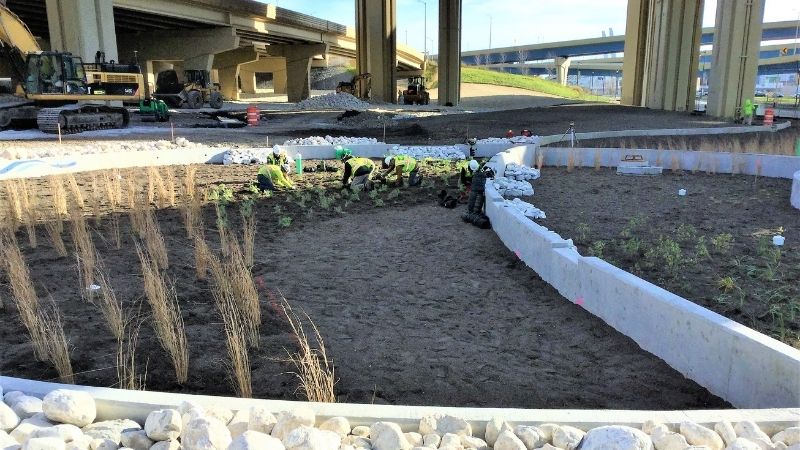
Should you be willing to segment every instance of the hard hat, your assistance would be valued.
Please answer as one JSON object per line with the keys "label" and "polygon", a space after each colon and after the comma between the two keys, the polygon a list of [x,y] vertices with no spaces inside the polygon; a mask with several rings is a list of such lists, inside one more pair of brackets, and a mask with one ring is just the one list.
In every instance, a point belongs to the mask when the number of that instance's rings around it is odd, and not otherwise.
{"label": "hard hat", "polygon": [[470,170],[475,171],[479,168],[479,164],[475,159],[469,161],[469,166]]}
{"label": "hard hat", "polygon": [[391,156],[387,156],[384,161],[386,165],[390,165],[392,161],[393,157]]}
{"label": "hard hat", "polygon": [[281,150],[278,146],[274,146],[273,149],[273,154],[277,156],[281,154]]}
{"label": "hard hat", "polygon": [[341,159],[347,156],[352,156],[352,153],[350,149],[343,148],[341,145],[335,147],[336,151],[335,153],[336,159]]}
{"label": "hard hat", "polygon": [[470,138],[467,140],[468,144],[473,145],[477,143],[477,138],[476,138],[472,137],[474,138]]}

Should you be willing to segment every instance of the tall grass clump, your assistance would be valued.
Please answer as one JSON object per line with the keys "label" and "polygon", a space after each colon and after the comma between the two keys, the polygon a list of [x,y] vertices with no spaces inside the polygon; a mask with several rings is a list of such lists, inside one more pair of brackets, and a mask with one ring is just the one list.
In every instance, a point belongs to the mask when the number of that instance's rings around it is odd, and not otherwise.
{"label": "tall grass clump", "polygon": [[76,178],[72,174],[68,174],[66,178],[70,193],[71,193],[76,206],[82,210],[85,206],[85,201],[80,187],[77,182]]}
{"label": "tall grass clump", "polygon": [[126,321],[125,323],[123,335],[117,338],[117,370],[118,386],[121,389],[134,390],[145,390],[146,378],[146,373],[140,374],[136,366],[136,348],[141,325],[142,322],[138,315]]}
{"label": "tall grass clump", "polygon": [[17,182],[20,206],[21,204],[27,234],[29,239],[29,244],[31,248],[36,248],[37,244],[36,227],[38,207],[36,199],[36,196],[31,196],[26,181],[20,178]]}
{"label": "tall grass clump", "polygon": [[246,312],[239,307],[239,301],[236,296],[236,292],[226,264],[212,254],[209,261],[213,281],[212,294],[224,324],[226,339],[226,343],[230,360],[229,367],[233,384],[237,394],[242,397],[252,397],[251,376],[247,338],[249,325],[246,316]]}
{"label": "tall grass clump", "polygon": [[77,209],[72,209],[71,220],[71,234],[78,266],[79,274],[82,282],[81,289],[82,296],[86,292],[90,293],[89,299],[91,300],[91,290],[86,291],[93,283],[95,273],[96,261],[96,252],[89,228],[81,210]]}
{"label": "tall grass clump", "polygon": [[0,254],[2,254],[2,263],[6,272],[11,293],[14,303],[18,311],[21,322],[28,332],[34,351],[35,356],[38,360],[46,361],[48,357],[47,336],[41,321],[39,300],[30,276],[30,272],[24,258],[15,242],[7,236],[0,236]]}
{"label": "tall grass clump", "polygon": [[166,203],[170,206],[175,207],[177,203],[176,202],[176,198],[175,175],[173,169],[168,166],[165,169],[165,179],[164,181],[166,193]]}
{"label": "tall grass clump", "polygon": [[225,266],[227,277],[233,290],[234,297],[237,301],[237,309],[242,312],[248,339],[252,347],[259,347],[259,330],[261,323],[261,316],[259,295],[249,267],[246,263],[240,246],[235,236],[229,236],[226,241],[229,248],[227,253],[228,257]]}
{"label": "tall grass clump", "polygon": [[69,216],[69,211],[66,192],[61,178],[56,176],[50,176],[48,179],[50,186],[53,205],[56,220],[62,220],[63,217]]}
{"label": "tall grass clump", "polygon": [[319,330],[307,313],[301,312],[313,330],[312,335],[308,335],[305,330],[301,318],[293,310],[287,301],[283,299],[282,308],[287,319],[297,340],[298,348],[297,352],[287,352],[289,360],[295,367],[295,374],[300,382],[300,387],[303,391],[308,401],[317,402],[336,403],[336,398],[334,390],[335,380],[335,370],[332,362],[327,354],[324,341]]}
{"label": "tall grass clump", "polygon": [[145,294],[151,309],[153,328],[162,346],[169,356],[174,368],[177,381],[182,384],[188,380],[188,347],[184,324],[174,287],[169,285],[165,277],[159,272],[157,264],[137,242],[136,249],[140,260],[143,277]]}
{"label": "tall grass clump", "polygon": [[166,270],[168,267],[168,255],[163,235],[157,221],[153,209],[148,209],[144,211],[143,220],[144,241],[149,255],[153,262],[157,264],[159,270]]}
{"label": "tall grass clump", "polygon": [[119,340],[123,338],[125,327],[121,303],[118,299],[109,279],[108,271],[106,270],[102,261],[98,258],[96,269],[96,279],[99,286],[98,306],[103,316],[107,326],[116,339]]}
{"label": "tall grass clump", "polygon": [[64,330],[64,326],[61,315],[55,303],[51,297],[51,305],[49,310],[43,310],[40,314],[40,321],[42,332],[47,338],[45,344],[45,350],[47,355],[47,359],[55,368],[59,375],[59,379],[63,383],[75,384],[75,380],[70,358],[69,343]]}

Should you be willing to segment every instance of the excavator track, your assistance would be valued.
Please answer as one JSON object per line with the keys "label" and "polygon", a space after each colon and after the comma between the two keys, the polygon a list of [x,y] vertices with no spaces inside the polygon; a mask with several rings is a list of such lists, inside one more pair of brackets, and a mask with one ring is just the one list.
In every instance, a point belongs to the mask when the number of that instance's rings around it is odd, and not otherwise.
{"label": "excavator track", "polygon": [[55,133],[60,132],[64,134],[78,133],[83,131],[125,128],[129,122],[129,113],[126,108],[101,105],[81,105],[79,106],[69,106],[54,108],[42,108],[39,112],[37,118],[38,128],[42,131],[48,133]]}

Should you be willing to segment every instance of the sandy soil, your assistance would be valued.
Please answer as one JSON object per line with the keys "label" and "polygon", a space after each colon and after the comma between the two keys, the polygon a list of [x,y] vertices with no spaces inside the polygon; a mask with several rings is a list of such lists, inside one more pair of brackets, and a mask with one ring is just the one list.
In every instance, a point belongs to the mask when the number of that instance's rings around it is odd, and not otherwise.
{"label": "sandy soil", "polygon": [[[790,206],[791,180],[759,177],[665,172],[661,177],[629,177],[617,175],[612,169],[579,169],[570,174],[563,168],[545,168],[542,177],[535,181],[535,196],[528,200],[546,212],[548,218],[539,222],[568,238],[574,238],[583,255],[598,254],[609,262],[740,323],[800,348],[800,212]],[[787,243],[779,252],[771,243],[772,236],[782,231]],[[731,235],[728,249],[714,244],[724,234]],[[676,192],[682,188],[688,191],[688,196],[679,197]],[[668,249],[673,242],[678,247],[677,254]],[[730,278],[733,284],[721,284],[724,278]]]}
{"label": "sandy soil", "polygon": [[[282,358],[294,344],[286,325],[271,305],[279,292],[311,314],[324,336],[338,372],[337,393],[341,401],[411,404],[548,408],[604,408],[671,409],[729,407],[576,305],[564,299],[516,259],[492,233],[463,224],[458,211],[432,206],[440,182],[435,186],[401,191],[395,199],[381,193],[386,206],[378,207],[367,197],[356,203],[338,199],[329,210],[312,200],[303,200],[301,193],[283,194],[258,202],[255,207],[259,225],[254,276],[265,283],[260,347],[251,353],[254,393],[261,398],[297,399],[296,382]],[[172,370],[146,321],[140,338],[138,364],[148,375],[147,388],[153,390],[231,395],[232,390],[226,376],[224,333],[206,282],[195,281],[192,252],[178,210],[160,210],[158,217],[170,253],[169,277],[175,280],[190,346],[190,381],[182,386],[174,384]],[[115,385],[115,340],[106,330],[97,308],[81,300],[73,257],[57,258],[40,228],[38,248],[28,248],[24,232],[18,235],[39,294],[49,293],[63,311],[78,383],[105,386]],[[121,217],[124,239],[121,251],[108,244],[109,221],[96,225],[95,242],[110,271],[111,281],[128,312],[143,298],[139,269],[125,216]],[[32,349],[9,301],[0,313],[0,370],[3,374],[53,380],[54,370],[33,359]],[[200,185],[221,182],[237,187],[254,177],[255,167],[198,166]],[[335,188],[335,174],[305,175],[301,185]],[[0,275],[0,295],[8,300],[5,275]],[[292,217],[289,229],[276,226],[280,217]],[[205,211],[205,223],[213,224],[213,211]],[[237,214],[230,213],[232,227],[238,227]],[[205,234],[213,243],[216,234],[211,228]],[[78,181],[85,187],[91,179],[84,177]]]}

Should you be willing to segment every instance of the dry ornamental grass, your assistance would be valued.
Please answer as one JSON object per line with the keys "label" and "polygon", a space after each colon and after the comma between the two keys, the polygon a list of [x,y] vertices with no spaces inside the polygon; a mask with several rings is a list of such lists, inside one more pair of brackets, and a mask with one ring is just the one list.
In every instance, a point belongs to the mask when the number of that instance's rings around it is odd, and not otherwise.
{"label": "dry ornamental grass", "polygon": [[324,342],[319,330],[309,316],[304,311],[302,314],[311,326],[313,330],[313,336],[308,336],[305,332],[301,318],[295,313],[287,301],[283,299],[282,307],[295,336],[299,347],[298,351],[293,353],[287,350],[289,361],[294,365],[296,370],[295,374],[299,380],[302,388],[308,401],[315,402],[336,403],[336,398],[334,390],[335,380],[335,371],[332,361],[328,358]]}

